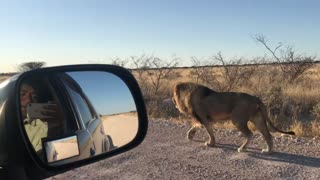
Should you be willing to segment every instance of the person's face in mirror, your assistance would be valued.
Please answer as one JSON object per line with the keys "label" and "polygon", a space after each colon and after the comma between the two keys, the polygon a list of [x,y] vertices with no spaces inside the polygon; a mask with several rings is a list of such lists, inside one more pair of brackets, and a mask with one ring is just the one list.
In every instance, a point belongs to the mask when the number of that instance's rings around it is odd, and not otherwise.
{"label": "person's face in mirror", "polygon": [[38,97],[36,91],[31,85],[27,84],[22,84],[20,91],[20,102],[22,114],[24,119],[27,117],[26,114],[26,108],[29,103],[33,103],[38,101]]}

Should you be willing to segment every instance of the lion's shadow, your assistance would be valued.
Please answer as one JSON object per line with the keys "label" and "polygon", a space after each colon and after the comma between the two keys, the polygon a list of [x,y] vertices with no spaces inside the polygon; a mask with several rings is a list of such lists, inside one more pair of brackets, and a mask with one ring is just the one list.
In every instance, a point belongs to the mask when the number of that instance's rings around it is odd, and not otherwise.
{"label": "lion's shadow", "polygon": [[284,162],[290,163],[307,166],[312,167],[320,167],[320,158],[312,157],[301,155],[287,153],[281,152],[275,152],[270,155],[263,154],[254,152],[249,152],[248,155],[252,157],[262,159],[271,161]]}
{"label": "lion's shadow", "polygon": [[[241,153],[246,153],[248,156],[256,158],[270,161],[283,162],[290,163],[307,166],[311,167],[315,167],[319,168],[320,166],[320,158],[306,156],[302,155],[294,154],[283,152],[274,152],[271,154],[264,154],[260,153],[261,149],[257,148],[248,147],[245,152]],[[238,146],[234,145],[226,144],[215,143],[215,148],[221,148],[230,150],[235,152],[238,153],[237,150]],[[193,141],[199,142],[203,142],[205,141],[198,140],[194,140]]]}

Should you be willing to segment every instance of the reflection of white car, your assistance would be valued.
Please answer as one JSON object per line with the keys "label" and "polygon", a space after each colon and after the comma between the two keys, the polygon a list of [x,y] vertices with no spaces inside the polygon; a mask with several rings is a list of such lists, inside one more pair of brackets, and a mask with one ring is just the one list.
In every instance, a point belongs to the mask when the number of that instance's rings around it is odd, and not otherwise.
{"label": "reflection of white car", "polygon": [[58,154],[53,144],[54,143],[46,143],[45,145],[46,157],[48,162],[53,162],[57,160],[57,156]]}
{"label": "reflection of white car", "polygon": [[[76,132],[77,137],[78,141],[77,141],[79,149],[79,155],[71,158],[68,160],[61,160],[62,162],[67,161],[73,161],[79,159],[86,159],[86,158],[110,151],[116,148],[113,144],[111,137],[105,133],[103,125],[102,120],[97,112],[86,95],[82,90],[78,83],[74,80],[66,73],[57,73],[51,78],[55,80],[50,82],[56,87],[60,87],[51,90],[56,94],[60,94],[70,103],[61,104],[62,108],[65,109],[72,110],[76,118],[68,119],[65,125],[68,132]],[[52,159],[56,156],[52,150],[52,157],[48,158]]]}
{"label": "reflection of white car", "polygon": [[65,98],[70,99],[70,104],[75,111],[77,115],[76,122],[81,129],[77,131],[77,133],[81,159],[103,153],[103,152],[107,152],[115,148],[113,144],[110,136],[105,133],[102,121],[99,114],[98,114],[88,98],[79,85],[76,81],[71,78],[68,74],[64,73],[57,73],[57,80],[61,81],[61,85],[63,85],[63,87],[68,93],[68,97]]}

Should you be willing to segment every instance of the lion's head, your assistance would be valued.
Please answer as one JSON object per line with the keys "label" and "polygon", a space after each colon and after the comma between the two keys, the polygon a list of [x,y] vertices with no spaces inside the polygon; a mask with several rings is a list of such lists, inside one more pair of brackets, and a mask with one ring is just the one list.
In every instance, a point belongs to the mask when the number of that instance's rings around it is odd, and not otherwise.
{"label": "lion's head", "polygon": [[191,108],[190,107],[191,104],[190,99],[191,94],[195,88],[196,86],[196,84],[190,83],[178,83],[174,86],[173,90],[173,94],[172,101],[177,109],[179,110],[179,112],[186,114],[188,114],[188,112]]}

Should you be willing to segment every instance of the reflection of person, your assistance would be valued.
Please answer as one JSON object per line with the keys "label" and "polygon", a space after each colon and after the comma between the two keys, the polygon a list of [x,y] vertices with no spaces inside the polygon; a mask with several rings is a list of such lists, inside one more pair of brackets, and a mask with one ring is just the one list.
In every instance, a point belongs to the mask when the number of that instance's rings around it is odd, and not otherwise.
{"label": "reflection of person", "polygon": [[27,117],[27,111],[26,109],[28,104],[31,103],[38,102],[38,95],[35,89],[28,83],[24,83],[21,87],[20,92],[20,97],[21,111],[24,121],[24,126],[30,141],[35,149],[36,152],[39,152],[42,148],[41,139],[45,137],[47,137],[48,132],[48,128],[47,123],[46,123],[39,119],[31,119]]}
{"label": "reflection of person", "polygon": [[[27,133],[28,137],[36,152],[41,153],[42,147],[41,139],[47,137],[50,133],[49,132],[50,128],[56,130],[61,123],[63,119],[63,115],[59,108],[58,108],[56,104],[49,104],[44,108],[47,108],[40,113],[50,118],[42,119],[32,119],[28,116],[27,111],[27,105],[31,103],[36,103],[40,102],[39,92],[36,89],[31,82],[26,81],[21,85],[20,94],[20,99],[21,111],[24,121],[24,126]],[[59,132],[54,132],[50,134],[57,134]]]}

